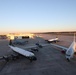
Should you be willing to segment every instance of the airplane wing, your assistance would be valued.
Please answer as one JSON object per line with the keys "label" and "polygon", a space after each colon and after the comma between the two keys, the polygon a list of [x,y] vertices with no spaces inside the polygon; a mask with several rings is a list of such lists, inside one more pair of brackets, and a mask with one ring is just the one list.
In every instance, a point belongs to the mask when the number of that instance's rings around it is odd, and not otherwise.
{"label": "airplane wing", "polygon": [[43,47],[50,45],[48,44],[41,44]]}
{"label": "airplane wing", "polygon": [[26,49],[35,48],[38,46],[34,45],[33,46],[29,46],[25,47],[27,46],[23,47]]}
{"label": "airplane wing", "polygon": [[68,48],[58,45],[54,44],[50,44],[52,45],[60,48],[64,50],[65,52]]}
{"label": "airplane wing", "polygon": [[[31,46],[23,47],[26,49],[35,48],[40,47],[38,45],[35,45]],[[44,47],[50,44],[38,44],[41,45],[43,47]]]}

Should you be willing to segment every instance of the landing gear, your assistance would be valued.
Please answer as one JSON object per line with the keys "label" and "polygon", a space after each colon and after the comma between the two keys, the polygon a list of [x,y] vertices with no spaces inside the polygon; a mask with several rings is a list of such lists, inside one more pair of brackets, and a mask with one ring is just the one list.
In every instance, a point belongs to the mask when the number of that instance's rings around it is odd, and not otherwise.
{"label": "landing gear", "polygon": [[30,58],[30,62],[34,61],[32,60],[36,61],[38,59],[35,57],[30,57],[29,60]]}
{"label": "landing gear", "polygon": [[70,62],[70,60],[71,59],[67,58],[67,61]]}

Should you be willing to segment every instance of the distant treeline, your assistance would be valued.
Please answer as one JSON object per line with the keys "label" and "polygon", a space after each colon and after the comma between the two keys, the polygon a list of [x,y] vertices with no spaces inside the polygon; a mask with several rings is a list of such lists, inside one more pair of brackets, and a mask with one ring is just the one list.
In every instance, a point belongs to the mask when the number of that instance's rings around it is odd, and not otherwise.
{"label": "distant treeline", "polygon": [[38,33],[36,34],[49,34],[60,35],[65,35],[74,36],[72,35],[76,34],[76,30],[75,32],[50,32]]}

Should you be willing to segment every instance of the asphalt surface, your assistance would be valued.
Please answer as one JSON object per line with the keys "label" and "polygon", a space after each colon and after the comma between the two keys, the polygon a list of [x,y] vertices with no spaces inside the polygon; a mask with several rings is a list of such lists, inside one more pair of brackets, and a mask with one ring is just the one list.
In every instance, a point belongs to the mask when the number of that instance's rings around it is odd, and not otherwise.
{"label": "asphalt surface", "polygon": [[[72,58],[70,62],[67,61],[64,54],[61,53],[61,49],[60,49],[56,47],[52,46],[49,44],[49,45],[42,48],[41,49],[40,47],[38,52],[34,52],[35,56],[36,54],[37,60],[37,61],[30,62],[29,60],[22,56],[18,59],[14,60],[11,60],[7,62],[4,60],[0,60],[0,75],[76,75],[76,58],[75,54],[73,60]],[[0,56],[6,55],[10,55],[12,52],[12,51],[8,46],[9,43],[8,40],[1,40],[0,43]],[[57,43],[57,44],[65,46],[66,43],[66,47],[70,47],[69,46],[71,43],[73,39],[73,36],[63,36],[63,38],[60,34],[60,42]],[[42,38],[45,38],[45,34],[44,37]],[[50,35],[49,39],[51,37]],[[33,41],[31,42],[30,40],[31,44]],[[34,42],[35,44],[35,41]]]}

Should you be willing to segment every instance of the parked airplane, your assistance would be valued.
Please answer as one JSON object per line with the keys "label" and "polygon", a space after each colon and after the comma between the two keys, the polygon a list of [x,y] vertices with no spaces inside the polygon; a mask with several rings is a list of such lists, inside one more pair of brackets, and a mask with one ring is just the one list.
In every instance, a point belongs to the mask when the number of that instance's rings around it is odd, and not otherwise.
{"label": "parked airplane", "polygon": [[55,43],[59,41],[57,37],[53,39],[45,40],[49,43],[53,43],[54,42]]}
{"label": "parked airplane", "polygon": [[20,48],[9,45],[10,48],[17,53],[18,53],[30,59],[30,61],[37,60],[36,55],[35,57],[34,53],[28,51]]}
{"label": "parked airplane", "polygon": [[[14,53],[6,56],[0,57],[0,60],[5,59],[6,61],[13,60],[19,58],[20,55],[24,56],[29,59],[30,59],[31,62],[34,61],[38,60],[37,59],[34,53],[31,52],[27,50],[17,47],[16,48],[12,42],[12,40],[10,40],[9,44],[9,48],[10,47],[13,52],[14,50]],[[33,48],[33,46],[28,46],[30,47],[26,47],[26,49],[29,48]],[[35,45],[35,47],[36,47],[36,46]]]}
{"label": "parked airplane", "polygon": [[[8,56],[4,56],[0,58],[1,59],[5,59],[7,61],[11,60],[9,59],[14,59],[18,58],[19,55],[22,55],[30,59],[30,61],[37,60],[37,59],[34,54],[33,52],[36,51],[38,51],[38,49],[48,45],[50,44],[42,44],[36,43],[35,45],[31,46],[25,46],[24,49],[20,48],[14,46],[14,42],[13,44],[11,39],[10,41],[9,43],[9,47],[13,50],[12,51],[16,52],[13,54]],[[31,51],[27,50],[30,49],[31,49]],[[16,53],[16,54],[15,55],[15,53]]]}
{"label": "parked airplane", "polygon": [[43,45],[37,44],[39,45],[29,46],[25,47],[25,49],[31,49],[31,51],[25,50],[14,46],[14,43],[13,45],[12,40],[10,40],[9,45],[10,48],[15,52],[26,57],[30,59],[30,61],[37,60],[37,59],[34,54],[33,51],[38,51],[38,48],[42,48],[43,46],[47,46],[49,44],[41,44]]}
{"label": "parked airplane", "polygon": [[72,43],[69,47],[70,48],[68,48],[54,44],[50,44],[52,45],[63,49],[62,53],[63,51],[66,55],[66,58],[69,62],[72,57],[73,59],[73,56],[76,51],[76,44],[75,40],[75,36],[74,34],[74,39]]}

